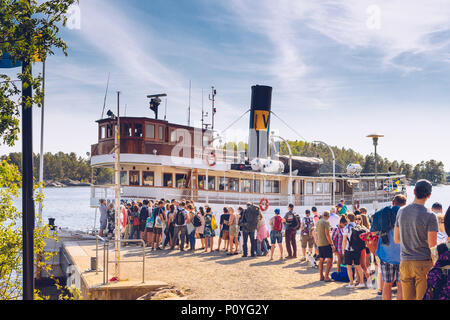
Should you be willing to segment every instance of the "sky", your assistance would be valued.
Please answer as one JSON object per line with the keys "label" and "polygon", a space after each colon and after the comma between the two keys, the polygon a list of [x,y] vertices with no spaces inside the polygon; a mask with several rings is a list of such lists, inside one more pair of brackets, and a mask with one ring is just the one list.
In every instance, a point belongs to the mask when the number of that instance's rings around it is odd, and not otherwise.
{"label": "sky", "polygon": [[[432,159],[443,161],[446,169],[450,172],[450,130],[446,130],[450,112],[450,2],[445,0],[412,1],[402,0],[317,0],[261,0],[257,1],[235,0],[210,1],[206,0],[80,0],[79,8],[70,14],[69,26],[61,29],[61,35],[68,45],[68,57],[57,50],[46,62],[46,80],[44,152],[74,152],[83,157],[97,141],[97,120],[101,118],[108,76],[110,80],[105,111],[117,109],[117,91],[120,91],[121,116],[153,117],[147,94],[167,93],[167,121],[188,124],[189,86],[191,82],[191,124],[200,127],[202,101],[207,112],[211,108],[208,96],[213,85],[217,89],[215,128],[221,132],[250,108],[251,86],[258,84],[273,87],[272,110],[296,131],[289,129],[277,117],[272,118],[271,129],[286,139],[311,141],[318,140],[340,147],[350,148],[365,155],[373,152],[373,143],[366,135],[376,132],[383,134],[377,150],[382,157],[414,164]],[[230,141],[248,140],[248,114],[222,134]],[[40,109],[34,108],[34,153],[40,152]],[[0,154],[21,151],[20,139],[13,148],[0,145]],[[35,63],[34,73],[40,72],[43,64]],[[13,78],[18,68],[5,72]],[[160,115],[164,115],[165,99],[160,107]]]}

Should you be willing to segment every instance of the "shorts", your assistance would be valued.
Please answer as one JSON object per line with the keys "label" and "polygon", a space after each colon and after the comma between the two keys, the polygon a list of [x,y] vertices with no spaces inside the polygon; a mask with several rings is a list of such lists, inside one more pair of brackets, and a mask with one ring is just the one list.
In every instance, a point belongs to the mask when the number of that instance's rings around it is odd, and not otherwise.
{"label": "shorts", "polygon": [[153,233],[157,235],[163,234],[162,233],[162,228],[153,228]]}
{"label": "shorts", "polygon": [[142,223],[142,221],[139,226],[139,230],[140,232],[144,232],[145,231],[145,227],[146,223]]}
{"label": "shorts", "polygon": [[204,239],[204,234],[203,233],[199,233],[199,235],[200,239]]}
{"label": "shorts", "polygon": [[225,240],[229,240],[229,231],[225,230],[222,230],[222,239]]}
{"label": "shorts", "polygon": [[387,283],[393,283],[395,279],[399,280],[400,278],[400,265],[395,264],[391,264],[380,260],[380,266],[382,278],[383,281]]}
{"label": "shorts", "polygon": [[101,219],[100,222],[100,230],[106,230],[107,226],[107,220],[102,221]]}
{"label": "shorts", "polygon": [[283,232],[279,231],[272,230],[270,233],[271,244],[274,245],[276,243],[282,244],[281,243],[283,238],[282,233]]}
{"label": "shorts", "polygon": [[326,245],[328,246],[322,246],[318,247],[319,251],[319,258],[332,259],[333,257],[333,253],[331,245]]}
{"label": "shorts", "polygon": [[347,265],[360,265],[361,253],[361,251],[348,251],[346,250],[344,254],[344,264]]}
{"label": "shorts", "polygon": [[154,228],[147,227],[146,230],[146,232],[151,233],[155,232],[154,231]]}
{"label": "shorts", "polygon": [[314,237],[311,235],[301,235],[301,245],[305,250],[308,245],[311,250],[314,244]]}

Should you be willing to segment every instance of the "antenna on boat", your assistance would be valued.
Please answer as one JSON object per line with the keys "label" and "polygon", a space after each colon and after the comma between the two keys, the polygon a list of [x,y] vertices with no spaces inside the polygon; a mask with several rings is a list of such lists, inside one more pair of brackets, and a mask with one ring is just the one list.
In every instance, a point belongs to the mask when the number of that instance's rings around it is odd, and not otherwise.
{"label": "antenna on boat", "polygon": [[167,98],[166,96],[165,103],[165,108],[164,121],[166,121],[167,111]]}
{"label": "antenna on boat", "polygon": [[211,128],[213,131],[214,127],[214,117],[216,112],[215,103],[215,97],[217,94],[217,92],[213,85],[212,88],[212,93],[213,94],[209,95],[209,100],[213,101],[212,102],[212,123]]}
{"label": "antenna on boat", "polygon": [[104,115],[104,112],[106,104],[106,100],[109,86],[110,74],[111,73],[108,73],[108,77],[106,90],[105,94],[103,107],[101,119],[103,119]]}

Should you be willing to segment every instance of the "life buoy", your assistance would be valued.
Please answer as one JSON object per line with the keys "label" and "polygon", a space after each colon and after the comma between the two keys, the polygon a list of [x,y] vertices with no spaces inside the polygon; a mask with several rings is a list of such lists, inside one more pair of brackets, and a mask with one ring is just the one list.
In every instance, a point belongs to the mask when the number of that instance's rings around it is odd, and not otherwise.
{"label": "life buoy", "polygon": [[269,206],[269,202],[266,198],[262,198],[260,202],[259,207],[262,210],[260,211],[265,211],[267,210]]}
{"label": "life buoy", "polygon": [[211,152],[206,158],[206,161],[209,166],[212,167],[216,165],[216,158],[217,160],[215,153]]}

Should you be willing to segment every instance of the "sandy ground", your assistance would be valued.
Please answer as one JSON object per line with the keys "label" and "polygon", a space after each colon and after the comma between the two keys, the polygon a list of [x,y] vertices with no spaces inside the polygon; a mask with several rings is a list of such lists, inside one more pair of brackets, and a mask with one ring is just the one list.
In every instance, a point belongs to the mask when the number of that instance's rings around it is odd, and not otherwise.
{"label": "sandy ground", "polygon": [[[346,283],[336,282],[325,283],[319,280],[318,270],[308,266],[306,262],[300,262],[300,258],[279,261],[280,254],[278,246],[275,251],[273,262],[269,260],[269,256],[262,257],[244,258],[240,255],[228,256],[223,252],[204,253],[203,250],[196,250],[195,253],[176,250],[151,251],[146,249],[146,259],[145,276],[146,280],[156,280],[166,282],[175,286],[189,289],[193,292],[189,299],[228,300],[244,300],[248,299],[261,300],[336,300],[377,300],[381,298],[374,289],[345,289]],[[121,271],[121,277],[132,279],[141,277],[142,264],[135,263],[123,264]],[[122,249],[122,260],[135,260],[142,255],[142,248],[132,245]],[[201,242],[197,240],[197,248],[201,248]],[[335,263],[330,272],[336,271]],[[216,241],[214,248],[218,247]]]}

